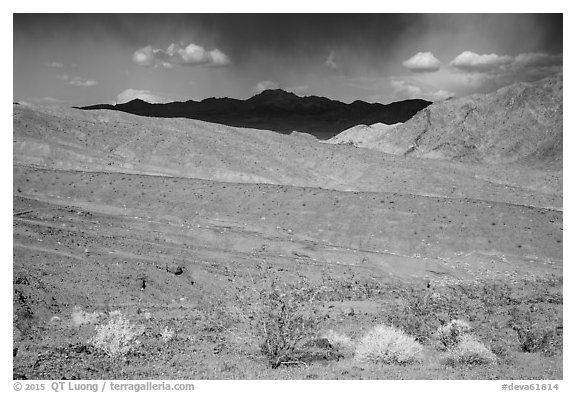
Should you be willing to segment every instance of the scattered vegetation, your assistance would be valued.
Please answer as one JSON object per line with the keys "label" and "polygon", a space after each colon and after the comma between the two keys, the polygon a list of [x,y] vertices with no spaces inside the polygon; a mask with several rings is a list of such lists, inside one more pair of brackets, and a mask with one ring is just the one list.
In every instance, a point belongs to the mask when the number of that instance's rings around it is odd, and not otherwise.
{"label": "scattered vegetation", "polygon": [[321,282],[316,286],[317,296],[318,300],[331,301],[344,301],[348,300],[355,301],[369,299],[381,296],[386,293],[386,289],[376,280],[358,276],[353,269],[349,268],[342,277],[336,278],[331,275],[326,271],[322,272]]}
{"label": "scattered vegetation", "polygon": [[[447,364],[464,364],[468,365],[491,364],[497,361],[508,365],[511,361],[511,351],[515,347],[516,331],[509,322],[511,310],[519,306],[528,308],[528,303],[547,304],[546,321],[534,321],[535,326],[562,326],[562,281],[547,278],[509,283],[502,281],[490,281],[450,282],[430,288],[381,282],[361,276],[349,269],[339,276],[330,275],[325,268],[317,281],[312,282],[301,273],[292,274],[261,264],[256,268],[262,273],[256,280],[251,276],[251,284],[243,287],[239,291],[245,297],[238,304],[239,314],[245,313],[244,321],[248,321],[253,328],[253,346],[257,346],[273,369],[283,365],[307,364],[311,361],[349,357],[368,362],[405,364],[421,360],[426,346],[444,351],[443,361]],[[337,330],[322,330],[326,323],[334,327],[330,314],[362,326],[368,321],[363,312],[346,312],[330,313],[329,309],[339,302],[367,301],[377,301],[381,308],[371,320],[381,324],[357,343]],[[561,337],[556,336],[553,346],[561,351]],[[260,290],[262,283],[271,283]],[[324,352],[318,351],[318,347],[324,347]],[[475,328],[472,336],[472,321]],[[549,342],[543,339],[541,345]],[[325,331],[318,336],[317,331]]]}
{"label": "scattered vegetation", "polygon": [[[514,345],[511,337],[521,336],[520,341],[526,342],[528,347],[547,347],[549,351],[562,351],[562,280],[554,278],[539,278],[534,280],[526,280],[515,283],[500,281],[485,282],[481,281],[452,283],[428,289],[407,286],[390,289],[389,292],[395,292],[395,297],[398,301],[394,304],[387,299],[382,299],[387,303],[392,303],[384,318],[385,323],[398,327],[421,343],[426,344],[438,333],[438,329],[453,320],[465,320],[475,324],[475,335],[495,345],[504,343]],[[554,339],[546,338],[546,331],[554,331]]]}
{"label": "scattered vegetation", "polygon": [[[73,330],[80,334],[96,332],[88,341],[89,346],[73,346],[66,350],[67,356],[87,356],[100,352],[114,359],[121,359],[132,352],[131,363],[142,353],[151,351],[166,359],[172,358],[182,351],[209,351],[224,362],[220,369],[226,370],[228,377],[251,378],[256,377],[229,359],[241,359],[259,368],[258,375],[298,375],[298,369],[289,368],[270,374],[275,369],[303,365],[311,366],[300,370],[321,369],[322,362],[333,362],[323,377],[329,378],[351,362],[397,365],[419,363],[429,356],[450,367],[463,366],[467,376],[482,377],[495,368],[468,367],[498,364],[506,367],[519,361],[514,352],[522,351],[557,356],[562,350],[562,283],[542,280],[509,284],[489,282],[452,282],[428,288],[374,280],[349,270],[343,270],[340,275],[330,275],[325,271],[310,278],[303,274],[262,264],[243,276],[233,268],[224,269],[224,275],[231,284],[216,296],[207,291],[195,297],[196,307],[182,308],[175,320],[149,319],[139,307],[135,317],[155,330],[154,340],[146,340],[141,344],[144,328],[129,321],[120,311],[88,312],[76,306],[72,313],[73,326],[95,325]],[[341,374],[356,378],[365,376],[363,372],[347,370]],[[176,339],[176,331],[186,345],[166,345]],[[371,327],[363,337],[345,333],[363,331],[367,326]],[[135,351],[139,345],[144,345],[141,351]],[[335,363],[344,357],[344,363]],[[252,276],[257,269],[261,274]]]}

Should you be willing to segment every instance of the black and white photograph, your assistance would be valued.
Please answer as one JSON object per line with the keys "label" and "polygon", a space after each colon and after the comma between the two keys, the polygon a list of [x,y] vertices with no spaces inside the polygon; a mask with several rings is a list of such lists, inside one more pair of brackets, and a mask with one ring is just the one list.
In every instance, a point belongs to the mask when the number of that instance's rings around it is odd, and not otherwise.
{"label": "black and white photograph", "polygon": [[134,390],[113,381],[155,381],[181,391],[204,390],[189,381],[245,380],[499,381],[492,390],[518,390],[513,381],[531,380],[526,390],[558,390],[564,378],[563,211],[563,13],[332,13],[329,7],[322,13],[13,13],[12,168],[12,386],[40,390],[31,380],[47,381],[45,391],[89,391],[89,381],[109,381],[97,391]]}

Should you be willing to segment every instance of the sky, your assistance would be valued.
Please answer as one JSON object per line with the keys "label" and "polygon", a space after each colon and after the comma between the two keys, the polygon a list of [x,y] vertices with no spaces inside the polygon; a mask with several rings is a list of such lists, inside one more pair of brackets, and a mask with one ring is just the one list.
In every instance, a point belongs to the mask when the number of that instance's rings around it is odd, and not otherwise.
{"label": "sky", "polygon": [[518,81],[533,81],[561,71],[563,62],[563,14],[137,14],[13,14],[13,101],[67,106],[126,102],[137,97],[152,102],[199,100],[211,97],[248,98],[266,89],[280,88],[302,96],[319,95],[349,103],[355,100],[385,103],[412,98],[435,100],[489,92]]}

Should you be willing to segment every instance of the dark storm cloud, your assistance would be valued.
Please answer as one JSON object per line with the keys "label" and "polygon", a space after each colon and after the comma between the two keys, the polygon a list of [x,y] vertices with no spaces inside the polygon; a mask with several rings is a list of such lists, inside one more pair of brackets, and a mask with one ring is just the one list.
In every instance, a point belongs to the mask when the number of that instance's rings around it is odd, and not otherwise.
{"label": "dark storm cloud", "polygon": [[171,32],[176,31],[181,24],[177,22],[186,17],[185,15],[153,14],[139,14],[135,15],[129,14],[14,14],[14,35],[15,39],[22,36],[30,36],[45,39],[70,37],[68,38],[84,39],[88,37],[96,37],[104,35],[113,37],[121,43],[136,44],[149,39],[158,33],[158,28]]}
{"label": "dark storm cloud", "polygon": [[[326,59],[327,53],[341,46],[369,49],[386,53],[402,42],[403,35],[424,35],[438,29],[459,31],[463,26],[476,24],[483,25],[495,32],[512,30],[521,28],[521,37],[516,37],[512,34],[502,34],[500,39],[506,53],[534,51],[518,47],[527,41],[537,41],[542,50],[551,53],[562,53],[562,14],[515,15],[503,14],[498,15],[388,14],[137,14],[14,14],[14,36],[27,35],[46,36],[78,34],[90,36],[109,35],[128,45],[135,45],[134,50],[149,45],[162,45],[166,48],[170,43],[182,40],[189,43],[191,32],[204,41],[194,43],[206,47],[216,47],[240,60],[255,50],[263,50],[281,54],[314,53],[323,47],[322,57]],[[171,36],[173,41],[160,43],[157,37]],[[517,23],[512,18],[523,22]]]}
{"label": "dark storm cloud", "polygon": [[240,58],[247,52],[254,50],[269,50],[277,52],[315,51],[319,44],[326,47],[337,44],[348,44],[360,46],[382,45],[383,50],[394,41],[395,36],[421,16],[415,15],[391,14],[152,14],[65,14],[15,14],[14,19],[15,37],[22,34],[40,36],[79,34],[96,36],[104,33],[116,37],[123,42],[141,47],[154,41],[160,35],[172,36],[179,40],[188,40],[190,32],[196,32],[206,40],[198,45],[211,46],[217,43],[221,45],[224,52],[232,52]]}

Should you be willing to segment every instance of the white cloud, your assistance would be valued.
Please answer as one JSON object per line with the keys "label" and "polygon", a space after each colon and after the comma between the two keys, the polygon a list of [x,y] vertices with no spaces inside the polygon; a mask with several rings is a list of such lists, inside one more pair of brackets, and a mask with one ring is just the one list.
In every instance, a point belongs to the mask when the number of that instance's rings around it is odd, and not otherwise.
{"label": "white cloud", "polygon": [[57,78],[62,80],[66,82],[67,84],[78,87],[92,87],[98,85],[98,82],[94,80],[89,79],[85,79],[78,76],[70,76],[67,74],[62,74],[57,76]]}
{"label": "white cloud", "polygon": [[129,88],[118,94],[117,99],[117,103],[125,103],[131,101],[135,99],[140,99],[149,103],[163,103],[170,102],[174,101],[174,98],[165,95],[152,92],[148,90],[140,90]]}
{"label": "white cloud", "polygon": [[339,66],[336,62],[336,56],[337,58],[335,51],[331,51],[326,60],[324,64],[327,67],[332,70],[336,70],[340,67]]}
{"label": "white cloud", "polygon": [[231,63],[228,56],[217,48],[209,51],[201,46],[191,43],[186,46],[172,43],[166,50],[162,49],[156,49],[149,45],[145,47],[141,48],[134,52],[133,57],[133,62],[142,66],[160,66],[166,68],[172,68],[175,66],[194,66],[199,65],[216,67],[225,66]]}
{"label": "white cloud", "polygon": [[404,67],[408,68],[411,72],[435,72],[439,70],[441,62],[430,52],[418,52],[417,54],[402,63]]}
{"label": "white cloud", "polygon": [[280,85],[276,82],[268,80],[264,80],[266,81],[262,81],[258,82],[254,89],[254,92],[258,94],[266,90],[273,89],[278,89]]}
{"label": "white cloud", "polygon": [[454,58],[450,63],[451,66],[461,71],[472,73],[480,73],[493,72],[498,70],[502,70],[505,66],[509,65],[515,60],[510,56],[506,55],[502,56],[495,54],[482,54],[482,55],[469,51],[465,51]]}
{"label": "white cloud", "polygon": [[43,64],[47,67],[56,68],[63,68],[64,66],[64,64],[63,63],[52,61],[54,62]]}
{"label": "white cloud", "polygon": [[143,66],[150,66],[154,65],[155,57],[154,59],[154,54],[153,50],[151,46],[147,46],[134,52],[132,60],[137,64]]}

